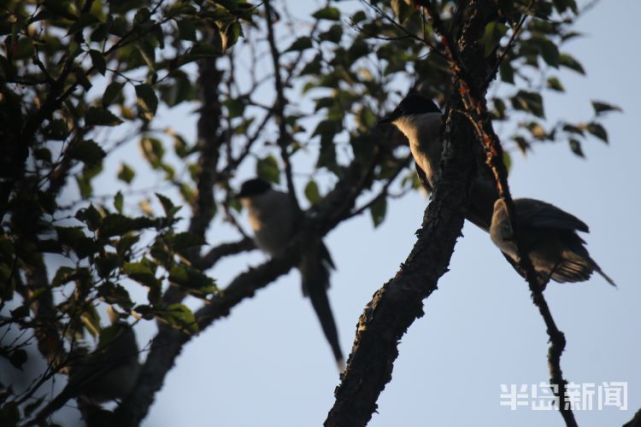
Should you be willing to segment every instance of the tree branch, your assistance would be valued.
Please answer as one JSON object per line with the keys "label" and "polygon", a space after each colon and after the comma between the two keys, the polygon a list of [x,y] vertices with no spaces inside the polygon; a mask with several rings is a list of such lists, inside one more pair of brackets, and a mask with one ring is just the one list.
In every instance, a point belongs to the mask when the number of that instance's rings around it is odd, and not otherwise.
{"label": "tree branch", "polygon": [[223,243],[213,248],[201,257],[195,262],[194,266],[202,270],[206,270],[214,266],[221,258],[232,255],[238,254],[238,253],[251,250],[255,248],[255,242],[250,238],[243,238],[243,239],[235,242]]}
{"label": "tree branch", "polygon": [[528,253],[524,251],[519,241],[518,226],[507,179],[507,173],[503,160],[503,151],[499,140],[493,129],[483,93],[486,87],[475,85],[463,71],[464,68],[443,26],[437,11],[427,2],[425,7],[433,22],[435,30],[442,35],[441,48],[456,79],[459,94],[464,105],[466,114],[469,118],[478,139],[487,152],[486,163],[492,172],[499,197],[503,198],[506,202],[511,223],[514,230],[520,261],[520,267],[525,273],[533,302],[538,309],[544,321],[550,341],[550,346],[548,352],[548,360],[552,385],[559,386],[555,393],[559,399],[559,410],[565,422],[568,427],[576,427],[577,423],[570,406],[566,401],[566,388],[567,382],[563,377],[560,363],[560,359],[566,344],[564,334],[558,329],[542,292],[543,288],[538,282],[536,273],[531,263]]}
{"label": "tree branch", "polygon": [[377,291],[359,319],[353,348],[341,383],[335,391],[336,400],[325,422],[325,427],[344,426],[365,426],[377,407],[376,400],[391,378],[394,361],[398,355],[398,342],[412,323],[423,315],[422,300],[428,297],[437,287],[437,281],[446,272],[457,239],[461,234],[467,203],[467,195],[474,171],[470,139],[462,136],[461,132],[470,133],[469,124],[450,113],[448,123],[458,123],[448,128],[452,135],[451,144],[445,144],[442,175],[434,193],[434,197],[425,212],[422,228],[417,232],[418,240],[397,275]]}
{"label": "tree branch", "polygon": [[265,0],[264,3],[266,15],[267,27],[267,37],[270,49],[274,71],[274,81],[277,100],[274,107],[275,115],[279,130],[278,142],[281,158],[284,163],[288,191],[293,203],[297,210],[300,210],[300,206],[296,197],[292,174],[292,168],[288,151],[288,144],[291,138],[288,133],[284,110],[286,103],[284,92],[284,88],[280,72],[280,54],[276,45],[273,24],[273,11],[270,0]]}

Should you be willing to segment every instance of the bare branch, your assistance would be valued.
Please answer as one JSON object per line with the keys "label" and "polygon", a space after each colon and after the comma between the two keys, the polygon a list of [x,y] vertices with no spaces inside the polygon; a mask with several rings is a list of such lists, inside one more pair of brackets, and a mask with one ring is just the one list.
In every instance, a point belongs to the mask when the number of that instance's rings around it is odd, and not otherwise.
{"label": "bare branch", "polygon": [[288,151],[288,147],[291,137],[288,133],[284,110],[286,102],[284,92],[284,88],[280,72],[280,53],[276,45],[273,24],[273,11],[270,0],[264,0],[267,25],[267,37],[270,49],[274,70],[274,80],[276,95],[276,102],[274,107],[275,115],[279,130],[278,142],[281,158],[284,163],[288,191],[293,203],[297,210],[300,210],[300,206],[296,197],[292,174],[292,168]]}
{"label": "bare branch", "polygon": [[236,242],[223,243],[213,248],[196,261],[195,266],[200,269],[205,270],[214,266],[221,258],[232,255],[238,254],[238,253],[251,250],[255,248],[255,244],[252,239],[246,237]]}

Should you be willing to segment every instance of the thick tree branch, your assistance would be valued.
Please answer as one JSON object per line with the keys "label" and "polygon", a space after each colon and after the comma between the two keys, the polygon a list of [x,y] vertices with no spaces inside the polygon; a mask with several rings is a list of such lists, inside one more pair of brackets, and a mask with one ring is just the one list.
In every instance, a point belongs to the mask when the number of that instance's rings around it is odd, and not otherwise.
{"label": "thick tree branch", "polygon": [[418,232],[418,239],[412,251],[396,276],[377,291],[361,316],[357,328],[355,342],[341,383],[335,391],[336,401],[325,422],[325,426],[365,426],[375,410],[378,397],[391,378],[393,363],[398,355],[397,344],[412,323],[423,315],[422,300],[428,297],[437,287],[437,281],[446,271],[457,239],[460,235],[467,205],[467,196],[474,170],[469,139],[462,136],[461,132],[469,132],[469,127],[462,119],[450,115],[450,120],[460,124],[447,127],[457,135],[450,139],[456,143],[446,145],[443,170],[432,201],[426,211],[422,228]]}
{"label": "thick tree branch", "polygon": [[636,413],[632,419],[623,425],[623,427],[641,427],[641,409],[636,412]]}
{"label": "thick tree branch", "polygon": [[[520,267],[525,273],[533,301],[543,318],[550,341],[548,356],[551,384],[559,386],[555,393],[559,399],[559,410],[565,422],[568,427],[576,427],[577,423],[571,408],[566,401],[566,388],[567,382],[563,377],[560,363],[560,359],[566,344],[565,336],[558,328],[545,299],[535,271],[528,256],[519,243],[518,225],[507,180],[507,171],[503,162],[503,151],[499,140],[493,129],[484,96],[485,87],[478,84],[479,80],[473,81],[467,74],[454,46],[453,46],[436,10],[427,2],[425,7],[433,22],[435,29],[442,37],[441,49],[449,64],[452,73],[455,78],[458,90],[465,109],[465,116],[469,117],[471,123],[475,131],[477,138],[485,149],[487,154],[486,163],[494,177],[499,197],[503,198],[506,202],[512,226],[515,231],[515,235],[520,261]],[[492,74],[496,71],[494,67]]]}

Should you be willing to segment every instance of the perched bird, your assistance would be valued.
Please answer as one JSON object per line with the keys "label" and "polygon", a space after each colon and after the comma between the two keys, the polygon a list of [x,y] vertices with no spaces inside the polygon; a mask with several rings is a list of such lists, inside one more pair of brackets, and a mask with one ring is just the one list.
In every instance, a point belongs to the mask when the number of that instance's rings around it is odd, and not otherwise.
{"label": "perched bird", "polygon": [[[557,282],[578,282],[588,280],[594,270],[610,284],[616,286],[613,280],[601,270],[599,266],[590,256],[584,245],[585,241],[577,235],[577,231],[589,232],[589,228],[583,221],[551,204],[533,199],[522,198],[514,201],[515,211],[519,233],[519,243],[522,249],[527,252],[540,283],[544,285],[551,279]],[[506,202],[502,197],[495,201],[490,231],[491,239],[504,254],[517,264],[520,260],[512,226],[509,216]]]}
{"label": "perched bird", "polygon": [[[274,258],[282,255],[298,231],[302,223],[303,215],[297,208],[288,194],[273,189],[270,183],[260,178],[254,178],[244,182],[237,196],[248,212],[250,225],[254,234],[256,246]],[[320,323],[325,336],[330,345],[338,367],[341,372],[344,368],[344,357],[339,343],[337,329],[327,294],[329,283],[330,270],[336,267],[325,244],[321,240],[320,244],[310,244],[305,247],[298,266],[302,279],[302,289],[304,296],[309,297]]]}
{"label": "perched bird", "polygon": [[[587,280],[595,270],[611,284],[615,284],[600,268],[589,255],[582,239],[577,235],[577,231],[589,232],[587,225],[570,214],[548,203],[537,200],[524,198],[514,200],[519,236],[524,247],[529,253],[542,286],[550,279],[559,282],[578,282]],[[379,122],[392,124],[406,136],[420,176],[426,190],[431,191],[438,180],[438,174],[442,151],[441,124],[441,112],[433,101],[412,90],[393,111]],[[518,257],[514,240],[509,241],[513,233],[508,219],[504,201],[500,200],[493,180],[487,168],[483,168],[471,184],[469,207],[466,213],[466,218],[482,229],[491,233],[492,239],[502,251],[508,260],[520,274],[524,274],[518,265]]]}
{"label": "perched bird", "polygon": [[133,388],[137,380],[141,367],[137,357],[139,353],[134,331],[129,323],[117,322],[101,330],[97,347],[93,352],[81,357],[71,364],[68,382],[64,389],[44,408],[38,412],[37,416],[24,426],[35,425],[43,421],[51,414],[58,410],[69,400],[73,398],[78,398],[95,405],[101,403],[125,397]]}

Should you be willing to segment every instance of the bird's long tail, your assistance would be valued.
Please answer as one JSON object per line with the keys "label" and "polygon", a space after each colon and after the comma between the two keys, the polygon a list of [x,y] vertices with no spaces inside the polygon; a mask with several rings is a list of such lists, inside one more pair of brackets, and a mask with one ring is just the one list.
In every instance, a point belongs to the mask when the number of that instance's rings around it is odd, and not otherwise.
{"label": "bird's long tail", "polygon": [[327,289],[329,285],[329,278],[331,263],[331,259],[325,259],[328,254],[327,249],[321,244],[317,251],[312,251],[304,255],[300,267],[302,278],[303,294],[309,297],[315,312],[321,325],[323,332],[330,346],[339,370],[342,372],[345,366],[345,361],[339,342],[337,328],[328,298]]}

